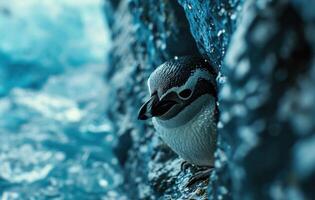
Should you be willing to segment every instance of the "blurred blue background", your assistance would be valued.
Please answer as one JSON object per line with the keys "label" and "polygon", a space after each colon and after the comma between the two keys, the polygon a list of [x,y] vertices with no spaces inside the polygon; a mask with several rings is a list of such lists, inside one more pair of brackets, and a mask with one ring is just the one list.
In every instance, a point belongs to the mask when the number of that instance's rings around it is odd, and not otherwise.
{"label": "blurred blue background", "polygon": [[112,147],[116,139],[111,125],[104,112],[110,101],[105,100],[108,95],[108,87],[103,80],[103,72],[106,67],[106,58],[110,45],[107,27],[104,21],[102,0],[12,0],[8,1],[0,0],[0,7],[0,178],[0,199],[4,200],[13,199],[79,199],[114,198],[117,194],[112,190],[123,180],[119,173],[118,162],[116,158],[112,156]]}

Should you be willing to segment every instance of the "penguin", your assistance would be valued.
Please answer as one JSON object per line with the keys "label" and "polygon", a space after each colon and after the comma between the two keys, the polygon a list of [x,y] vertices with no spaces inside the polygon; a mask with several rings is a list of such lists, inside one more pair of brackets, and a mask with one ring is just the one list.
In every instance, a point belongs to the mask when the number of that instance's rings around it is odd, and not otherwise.
{"label": "penguin", "polygon": [[217,73],[214,67],[206,60],[197,56],[185,56],[183,57],[177,57],[162,64],[153,71],[148,80],[148,88],[150,95],[149,100],[144,103],[139,110],[138,117],[139,120],[146,120],[151,118],[157,135],[176,153],[187,162],[194,165],[202,167],[211,168],[214,166],[214,153],[216,148],[218,115],[217,98],[217,88],[216,81]]}

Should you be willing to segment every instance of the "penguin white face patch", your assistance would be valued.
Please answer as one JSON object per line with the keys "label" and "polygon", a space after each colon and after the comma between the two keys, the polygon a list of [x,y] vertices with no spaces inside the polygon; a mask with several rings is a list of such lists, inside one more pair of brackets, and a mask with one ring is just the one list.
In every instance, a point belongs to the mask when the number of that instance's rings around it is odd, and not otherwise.
{"label": "penguin white face patch", "polygon": [[[215,81],[211,79],[212,76],[207,70],[199,68],[194,71],[193,71],[191,75],[183,85],[177,87],[173,87],[163,94],[158,94],[158,95],[160,98],[161,99],[170,93],[173,92],[177,93],[179,97],[181,97],[180,93],[185,91],[186,90],[191,90],[190,95],[186,96],[188,97],[183,97],[183,99],[189,99],[193,93],[195,89],[196,83],[197,83],[199,79],[209,80],[209,81],[213,82]],[[149,90],[151,94],[151,91],[150,87],[149,85]],[[148,82],[149,84],[149,81]]]}

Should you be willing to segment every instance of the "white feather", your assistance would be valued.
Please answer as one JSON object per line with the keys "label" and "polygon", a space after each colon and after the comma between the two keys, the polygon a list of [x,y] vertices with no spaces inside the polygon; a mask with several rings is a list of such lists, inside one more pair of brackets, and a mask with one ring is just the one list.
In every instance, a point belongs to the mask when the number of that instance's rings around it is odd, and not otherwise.
{"label": "white feather", "polygon": [[[204,166],[209,166],[213,165],[213,156],[215,148],[216,142],[216,125],[214,121],[215,99],[210,94],[205,94],[196,99],[192,104],[188,106],[176,116],[169,120],[162,120],[158,118],[154,117],[153,119],[153,123],[156,129],[157,133],[162,139],[166,143],[180,156],[185,160],[193,164]],[[183,119],[187,118],[187,116],[191,116],[191,119],[183,125],[182,123]],[[191,115],[192,113],[196,113],[193,117]],[[178,126],[176,125],[181,124]]]}

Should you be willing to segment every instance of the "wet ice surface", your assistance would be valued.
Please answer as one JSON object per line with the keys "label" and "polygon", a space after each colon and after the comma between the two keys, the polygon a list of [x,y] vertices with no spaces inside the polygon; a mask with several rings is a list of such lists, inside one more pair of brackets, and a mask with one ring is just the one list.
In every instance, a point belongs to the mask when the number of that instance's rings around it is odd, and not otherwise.
{"label": "wet ice surface", "polygon": [[111,123],[106,119],[105,110],[107,106],[108,88],[103,79],[105,64],[104,56],[108,45],[102,19],[101,1],[60,1],[46,0],[42,1],[29,0],[25,1],[12,1],[8,2],[0,1],[0,84],[0,199],[81,199],[118,198],[114,190],[122,181],[117,159],[113,156],[112,147],[116,140]]}
{"label": "wet ice surface", "polygon": [[[0,164],[1,188],[4,188],[2,196],[17,194],[21,197],[63,196],[67,198],[86,195],[90,197],[103,195],[110,189],[120,183],[121,178],[117,173],[117,161],[110,151],[115,139],[111,126],[104,116],[104,97],[106,89],[103,84],[101,74],[98,70],[99,66],[88,66],[65,74],[50,78],[41,91],[33,91],[29,89],[13,89],[8,96],[1,99],[0,103],[1,113],[1,131]],[[83,87],[94,85],[93,92]],[[73,90],[77,90],[78,94],[72,94]]]}

